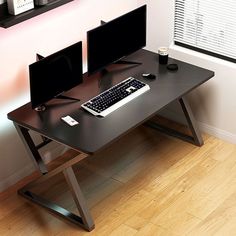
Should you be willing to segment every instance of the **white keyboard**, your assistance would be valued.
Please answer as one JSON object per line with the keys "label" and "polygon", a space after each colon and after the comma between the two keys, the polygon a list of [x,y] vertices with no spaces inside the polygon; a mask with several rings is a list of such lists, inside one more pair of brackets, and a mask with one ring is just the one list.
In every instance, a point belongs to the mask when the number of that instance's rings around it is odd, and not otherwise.
{"label": "white keyboard", "polygon": [[129,77],[116,85],[112,87],[86,102],[81,105],[82,109],[83,108],[92,114],[96,116],[100,116],[104,117],[133,99],[142,94],[150,89],[149,85],[143,82],[132,77]]}

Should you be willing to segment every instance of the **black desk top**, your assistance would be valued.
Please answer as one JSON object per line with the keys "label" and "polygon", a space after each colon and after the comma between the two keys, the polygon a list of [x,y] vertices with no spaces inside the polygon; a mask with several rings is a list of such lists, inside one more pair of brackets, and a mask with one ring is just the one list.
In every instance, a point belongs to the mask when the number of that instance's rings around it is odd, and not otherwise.
{"label": "black desk top", "polygon": [[[103,75],[100,72],[91,76],[84,75],[84,83],[68,91],[66,95],[81,99],[81,102],[54,99],[47,104],[47,109],[42,112],[37,112],[31,109],[31,104],[28,103],[8,114],[8,118],[20,125],[35,131],[51,139],[88,154],[96,152],[108,145],[124,134],[146,121],[156,114],[159,110],[175,100],[181,97],[208,80],[214,76],[214,72],[176,60],[170,58],[168,63],[177,63],[179,68],[178,71],[173,72],[166,69],[166,65],[158,65],[158,54],[142,49],[126,58],[128,60],[143,62],[140,66],[125,65],[112,65],[106,69],[110,72]],[[129,76],[132,76],[149,84],[150,90],[110,114],[104,118],[98,118],[81,109],[80,105],[92,97]],[[71,127],[63,122],[60,117],[70,115],[81,124]],[[156,75],[156,79],[152,81],[142,78],[142,73],[152,73]]]}

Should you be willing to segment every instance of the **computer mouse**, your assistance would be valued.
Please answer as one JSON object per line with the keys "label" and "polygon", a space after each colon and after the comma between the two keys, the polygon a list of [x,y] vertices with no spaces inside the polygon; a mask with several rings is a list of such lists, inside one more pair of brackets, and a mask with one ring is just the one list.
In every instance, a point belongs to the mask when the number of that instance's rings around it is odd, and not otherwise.
{"label": "computer mouse", "polygon": [[145,73],[141,75],[144,77],[144,78],[152,80],[156,78],[157,77],[153,74],[149,73]]}

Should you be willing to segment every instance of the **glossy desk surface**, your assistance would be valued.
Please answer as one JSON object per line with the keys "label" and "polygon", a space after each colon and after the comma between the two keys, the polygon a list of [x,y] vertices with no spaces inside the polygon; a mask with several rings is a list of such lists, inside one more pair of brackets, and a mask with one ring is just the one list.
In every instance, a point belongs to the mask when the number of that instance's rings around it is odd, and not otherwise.
{"label": "glossy desk surface", "polygon": [[[111,143],[123,135],[152,117],[160,110],[175,100],[180,98],[194,89],[214,76],[214,72],[189,64],[169,58],[169,63],[177,63],[179,68],[176,72],[166,70],[166,65],[159,65],[158,54],[142,49],[127,57],[126,60],[142,62],[142,65],[137,66],[127,65],[113,65],[107,68],[108,72],[104,74],[98,73],[91,76],[84,75],[84,83],[67,92],[65,95],[81,99],[80,102],[65,100],[54,99],[47,104],[47,109],[41,113],[31,109],[31,104],[28,103],[8,114],[8,118],[19,125],[35,131],[51,139],[77,150],[90,154],[97,152]],[[104,118],[98,118],[81,109],[80,105],[89,99],[129,76],[132,76],[149,84],[150,90],[110,114]],[[79,125],[71,127],[62,121],[60,117],[69,115],[79,122]],[[156,79],[152,81],[142,78],[142,73],[152,73],[156,75]]]}

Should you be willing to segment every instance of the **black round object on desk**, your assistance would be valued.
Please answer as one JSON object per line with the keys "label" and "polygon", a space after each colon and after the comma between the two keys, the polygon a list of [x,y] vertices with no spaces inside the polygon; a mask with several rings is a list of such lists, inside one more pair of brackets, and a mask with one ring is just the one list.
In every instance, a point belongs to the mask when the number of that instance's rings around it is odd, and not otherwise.
{"label": "black round object on desk", "polygon": [[178,70],[178,65],[176,64],[168,64],[167,67],[168,70],[174,71]]}

